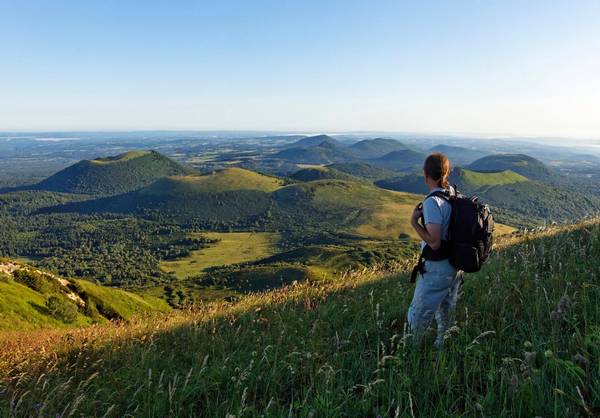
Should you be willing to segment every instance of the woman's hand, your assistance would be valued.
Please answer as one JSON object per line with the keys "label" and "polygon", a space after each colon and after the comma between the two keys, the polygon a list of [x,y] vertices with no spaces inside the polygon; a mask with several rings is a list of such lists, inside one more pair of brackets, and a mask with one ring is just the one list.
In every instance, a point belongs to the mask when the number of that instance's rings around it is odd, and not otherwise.
{"label": "woman's hand", "polygon": [[419,204],[414,208],[411,219],[411,223],[413,226],[418,225],[419,225],[419,221],[423,214],[422,204]]}

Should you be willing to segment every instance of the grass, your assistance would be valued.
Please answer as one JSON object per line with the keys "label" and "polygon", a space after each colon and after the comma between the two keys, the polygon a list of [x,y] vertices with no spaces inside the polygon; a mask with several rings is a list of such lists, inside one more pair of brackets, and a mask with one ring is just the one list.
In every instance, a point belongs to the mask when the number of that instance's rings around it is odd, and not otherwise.
{"label": "grass", "polygon": [[88,325],[94,321],[79,312],[74,323],[70,324],[66,324],[60,320],[56,319],[50,315],[45,306],[46,300],[46,296],[31,289],[26,286],[11,280],[7,282],[0,280],[0,330],[4,331],[11,330],[29,330],[39,328],[58,328]]}
{"label": "grass", "polygon": [[507,170],[496,172],[478,172],[465,169],[460,169],[461,176],[461,180],[471,188],[473,189],[486,186],[494,186],[512,184],[530,180],[526,177],[518,174],[511,170]]}
{"label": "grass", "polygon": [[415,205],[420,201],[421,197],[409,193],[388,191],[368,184],[359,182],[330,179],[292,185],[280,190],[280,197],[285,191],[287,203],[309,214],[318,213],[318,219],[325,222],[330,219],[340,230],[362,234],[367,238],[388,239],[396,239],[402,232],[412,237],[417,237],[410,226],[409,218]]}
{"label": "grass", "polygon": [[258,260],[274,254],[277,250],[277,244],[279,240],[279,234],[275,233],[245,232],[226,233],[205,232],[197,234],[210,239],[218,240],[217,244],[212,244],[206,248],[192,251],[189,257],[181,259],[161,262],[161,268],[165,271],[174,273],[177,278],[182,279],[200,274],[207,268]]}
{"label": "grass", "polygon": [[283,185],[283,181],[277,178],[264,175],[251,171],[234,167],[215,171],[214,173],[202,175],[196,175],[174,176],[159,180],[142,191],[144,195],[162,195],[166,191],[173,194],[206,193],[218,193],[242,190],[257,190],[265,192],[270,192],[279,188]]}
{"label": "grass", "polygon": [[405,273],[388,275],[376,269],[348,275],[343,281],[308,283],[245,298],[236,304],[210,304],[195,312],[177,313],[159,320],[134,321],[127,325],[102,326],[77,330],[2,335],[0,405],[5,416],[126,416],[390,416],[489,416],[498,417],[531,416],[557,417],[596,416],[600,410],[600,319],[599,296],[600,226],[592,221],[576,227],[518,236],[494,256],[481,273],[467,276],[454,327],[448,332],[445,350],[435,351],[429,338],[423,346],[414,347],[403,323],[412,291]]}
{"label": "grass", "polygon": [[116,163],[126,161],[150,154],[150,151],[140,150],[131,151],[112,157],[107,157],[99,158],[89,161],[94,164],[101,165]]}
{"label": "grass", "polygon": [[[137,315],[161,312],[165,313],[172,310],[164,300],[148,295],[140,295],[122,290],[103,286],[84,280],[68,280],[60,278],[62,286],[58,279],[51,275],[46,275],[41,278],[49,283],[43,288],[34,289],[16,281],[12,275],[6,267],[14,263],[9,260],[3,260],[0,266],[0,331],[8,331],[27,330],[43,328],[70,328],[93,324],[106,322],[108,317],[128,320]],[[80,307],[74,321],[70,323],[66,323],[54,317],[46,307],[46,299],[52,295],[57,295],[66,301],[69,294],[86,304]],[[18,263],[20,269],[36,271],[40,270]]]}

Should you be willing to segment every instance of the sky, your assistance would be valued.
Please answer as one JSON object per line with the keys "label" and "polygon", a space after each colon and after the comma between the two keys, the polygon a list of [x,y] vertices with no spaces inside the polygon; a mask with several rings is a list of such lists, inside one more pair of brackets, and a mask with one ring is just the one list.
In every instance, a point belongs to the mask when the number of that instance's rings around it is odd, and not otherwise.
{"label": "sky", "polygon": [[303,0],[191,1],[117,0],[56,1],[0,0],[0,130],[141,130],[166,129],[267,130],[314,132],[373,131],[600,138],[600,1],[351,1]]}

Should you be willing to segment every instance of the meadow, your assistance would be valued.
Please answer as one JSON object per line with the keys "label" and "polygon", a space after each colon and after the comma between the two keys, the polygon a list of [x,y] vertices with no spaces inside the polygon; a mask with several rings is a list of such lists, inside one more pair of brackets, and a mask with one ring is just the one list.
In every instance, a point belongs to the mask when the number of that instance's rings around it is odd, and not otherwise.
{"label": "meadow", "polygon": [[448,332],[444,350],[433,350],[430,335],[422,345],[415,346],[405,327],[405,313],[413,291],[405,272],[411,260],[400,263],[390,272],[376,267],[345,275],[343,280],[300,283],[277,290],[249,296],[236,303],[220,302],[154,319],[150,318],[65,331],[60,330],[1,334],[0,362],[0,407],[3,416],[248,416],[413,416],[464,416],[483,417],[542,416],[547,417],[596,416],[600,411],[600,325],[599,288],[600,225],[591,221],[576,226],[518,235],[504,241],[481,273],[466,276],[455,324]]}
{"label": "meadow", "polygon": [[217,242],[201,249],[191,251],[189,256],[180,259],[163,261],[159,264],[165,272],[171,272],[179,279],[199,275],[203,273],[206,268],[234,264],[258,260],[273,255],[277,250],[277,244],[280,238],[279,234],[262,232],[236,232],[228,233],[205,232],[194,234]]}

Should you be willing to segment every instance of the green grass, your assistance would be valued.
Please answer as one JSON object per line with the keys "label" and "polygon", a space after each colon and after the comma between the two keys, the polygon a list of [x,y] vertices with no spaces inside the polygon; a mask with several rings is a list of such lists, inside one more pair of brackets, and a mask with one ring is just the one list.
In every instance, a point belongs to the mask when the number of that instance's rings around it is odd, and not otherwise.
{"label": "green grass", "polygon": [[243,232],[227,233],[206,232],[197,234],[207,238],[218,240],[216,244],[211,244],[206,248],[192,251],[189,257],[181,259],[161,262],[161,268],[167,272],[173,272],[177,278],[182,279],[189,276],[200,275],[206,268],[258,260],[272,255],[277,251],[276,247],[280,237],[277,233]]}
{"label": "green grass", "polygon": [[[140,295],[119,289],[102,286],[85,280],[68,280],[49,275],[40,270],[18,263],[18,269],[43,272],[37,276],[41,287],[29,286],[15,280],[12,273],[8,273],[7,267],[15,264],[9,260],[3,260],[0,266],[0,331],[35,329],[40,328],[70,328],[104,322],[108,319],[122,319],[129,320],[135,315],[140,315],[159,312],[164,313],[171,310],[168,304],[162,299],[148,295]],[[68,302],[70,296],[78,299],[84,305],[80,306],[74,322],[67,323],[55,318],[46,307],[46,300],[50,295],[55,295]]]}
{"label": "green grass", "polygon": [[23,285],[12,280],[5,282],[0,279],[0,331],[37,329],[38,328],[57,328],[79,326],[91,324],[93,321],[84,315],[79,313],[75,322],[71,324],[67,324],[51,316],[45,307],[46,299],[46,295],[41,294]]}
{"label": "green grass", "polygon": [[160,298],[144,294],[139,294],[115,288],[97,285],[85,280],[72,280],[85,291],[89,297],[96,301],[101,303],[124,319],[129,320],[135,315],[159,312],[165,313],[171,310],[166,301]]}
{"label": "green grass", "polygon": [[467,184],[469,189],[475,189],[486,186],[492,186],[505,185],[528,181],[526,177],[516,173],[510,170],[506,170],[497,172],[478,172],[461,168],[460,172],[460,176],[463,183]]}
{"label": "green grass", "polygon": [[235,167],[216,171],[210,174],[200,175],[175,176],[162,179],[141,191],[141,195],[161,195],[167,192],[171,194],[206,193],[219,193],[243,190],[256,190],[266,192],[274,191],[283,185],[283,181],[277,178],[264,175],[251,171]]}
{"label": "green grass", "polygon": [[401,234],[406,234],[412,237],[417,237],[410,226],[410,216],[414,207],[420,199],[417,195],[407,193],[387,191],[365,183],[351,181],[333,180],[321,180],[289,186],[280,190],[278,202],[284,202],[292,210],[301,211],[322,223],[331,222],[337,230],[362,234],[365,238],[386,239],[395,239]]}
{"label": "green grass", "polygon": [[89,346],[87,338],[73,338],[68,347],[55,340],[55,351],[40,360],[39,369],[32,355],[24,365],[8,367],[0,402],[6,416],[71,414],[89,416],[291,416],[439,416],[548,417],[595,416],[600,405],[600,337],[599,278],[600,226],[588,223],[574,230],[528,237],[496,254],[481,273],[467,276],[457,314],[457,325],[449,332],[444,351],[433,350],[429,336],[423,345],[414,348],[403,324],[413,288],[404,274],[383,277],[371,271],[328,285],[318,282],[246,298],[236,305],[221,305],[174,319],[141,324],[132,329],[110,328],[111,337]]}
{"label": "green grass", "polygon": [[127,161],[133,159],[147,155],[151,152],[149,151],[139,150],[130,151],[116,156],[110,157],[103,157],[95,159],[90,161],[91,163],[101,165],[110,164]]}

